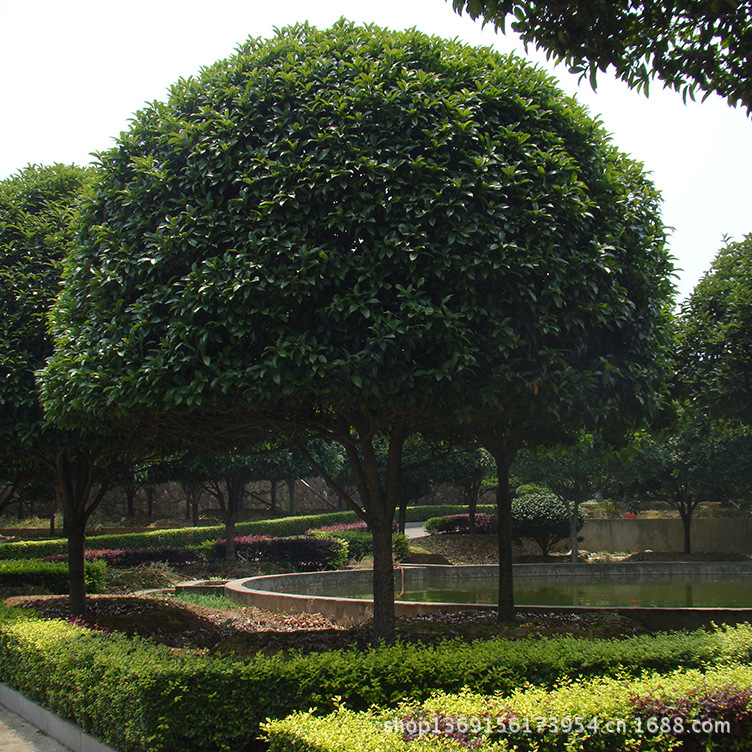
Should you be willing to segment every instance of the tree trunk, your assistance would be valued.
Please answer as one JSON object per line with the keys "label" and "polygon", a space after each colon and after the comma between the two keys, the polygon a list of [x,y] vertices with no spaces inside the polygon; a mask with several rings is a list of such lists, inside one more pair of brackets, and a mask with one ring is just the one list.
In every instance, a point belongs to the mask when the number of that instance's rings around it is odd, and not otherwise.
{"label": "tree trunk", "polygon": [[296,479],[287,479],[286,482],[288,487],[289,501],[289,514],[293,515],[297,514],[296,486]]}
{"label": "tree trunk", "polygon": [[406,494],[400,492],[399,506],[398,521],[398,533],[405,534],[407,501]]}
{"label": "tree trunk", "polygon": [[395,621],[394,598],[394,577],[392,543],[392,527],[391,520],[377,519],[370,519],[369,524],[373,537],[373,569],[374,629],[377,640],[390,642],[394,639]]}
{"label": "tree trunk", "polygon": [[683,526],[683,535],[684,547],[683,554],[691,554],[691,531],[692,515],[691,511],[682,511],[680,514]]}
{"label": "tree trunk", "polygon": [[271,513],[276,515],[277,511],[277,495],[276,480],[272,480],[270,483],[270,495]]}
{"label": "tree trunk", "polygon": [[69,576],[69,609],[72,616],[86,618],[85,552],[85,537],[86,517],[77,513],[73,510],[68,510],[67,521],[68,536],[67,545]]}
{"label": "tree trunk", "polygon": [[129,486],[124,486],[124,492],[126,496],[127,508],[127,517],[130,521],[135,515],[135,505],[134,503],[136,491],[135,487]]}
{"label": "tree trunk", "polygon": [[482,438],[485,447],[494,459],[497,477],[496,497],[499,556],[499,577],[498,622],[504,624],[514,620],[515,614],[513,586],[512,537],[511,493],[509,487],[509,470],[520,443],[520,437],[515,435],[503,437],[496,435],[491,428]]}
{"label": "tree trunk", "polygon": [[227,494],[226,498],[225,519],[225,527],[226,541],[225,556],[227,562],[236,561],[237,557],[234,541],[235,535],[235,527],[245,494],[245,485],[247,476],[240,472],[236,473],[225,478],[225,483]]}
{"label": "tree trunk", "polygon": [[575,499],[573,502],[572,512],[570,518],[570,537],[571,559],[572,563],[577,563],[579,560],[579,546],[577,525],[579,514],[579,499]]}
{"label": "tree trunk", "polygon": [[499,551],[499,585],[498,608],[498,622],[502,624],[514,620],[515,614],[513,587],[512,532],[511,495],[509,487],[509,462],[496,461],[498,479],[497,496],[497,527]]}
{"label": "tree trunk", "polygon": [[479,485],[473,484],[465,487],[465,498],[468,508],[470,534],[473,535],[476,533],[476,516],[479,491]]}
{"label": "tree trunk", "polygon": [[90,454],[83,450],[72,450],[62,449],[55,454],[54,461],[57,475],[58,495],[63,509],[64,519],[64,527],[68,542],[69,590],[69,609],[72,616],[86,618],[85,556],[85,531],[87,520],[102,500],[107,488],[107,481],[103,478],[96,494],[92,497],[96,452]]}
{"label": "tree trunk", "polygon": [[232,562],[236,561],[237,557],[234,539],[235,539],[235,519],[234,515],[228,515],[225,521],[225,560],[228,562]]}

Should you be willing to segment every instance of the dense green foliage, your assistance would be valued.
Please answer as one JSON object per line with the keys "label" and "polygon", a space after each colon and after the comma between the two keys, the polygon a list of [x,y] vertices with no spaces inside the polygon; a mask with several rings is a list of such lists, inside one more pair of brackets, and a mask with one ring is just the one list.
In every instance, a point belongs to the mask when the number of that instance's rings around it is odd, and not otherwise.
{"label": "dense green foliage", "polygon": [[[320,538],[331,538],[347,542],[349,559],[358,561],[364,558],[373,556],[373,538],[369,531],[326,531],[320,532],[312,531],[310,535]],[[392,538],[393,559],[400,561],[406,558],[409,554],[409,546],[408,541],[404,534],[393,533]]]}
{"label": "dense green foliage", "polygon": [[123,752],[205,752],[240,749],[249,744],[264,718],[279,718],[314,707],[325,713],[333,709],[339,696],[352,709],[363,710],[374,704],[391,708],[404,699],[424,700],[437,690],[452,692],[466,686],[474,691],[512,693],[528,681],[551,688],[565,675],[595,677],[620,670],[624,675],[638,675],[646,669],[668,672],[679,662],[688,668],[751,660],[752,631],[748,625],[716,630],[630,638],[620,641],[561,638],[526,641],[451,642],[429,647],[401,644],[364,651],[339,651],[307,655],[256,656],[242,661],[181,653],[137,639],[86,630],[60,622],[37,620],[27,612],[0,607],[0,673],[4,682],[82,726]]}
{"label": "dense green foliage", "polygon": [[321,718],[310,711],[264,725],[271,752],[428,752],[435,749],[458,752],[467,748],[501,752],[611,752],[621,750],[661,752],[682,749],[745,752],[752,741],[752,707],[751,698],[752,668],[739,664],[705,670],[683,670],[636,679],[601,677],[590,681],[566,680],[552,690],[548,688],[523,687],[509,694],[486,695],[468,692],[457,694],[438,693],[425,703],[409,703],[393,711],[354,712],[343,707]]}
{"label": "dense green foliage", "polygon": [[739,242],[730,242],[718,253],[711,266],[682,307],[679,319],[679,339],[677,351],[677,387],[701,411],[710,411],[716,416],[741,420],[752,425],[752,307],[752,233]]}
{"label": "dense green foliage", "polygon": [[698,3],[694,0],[676,0],[670,3],[654,2],[647,0],[618,0],[598,3],[586,0],[453,0],[453,8],[504,29],[508,16],[513,16],[512,29],[521,35],[524,41],[546,51],[550,58],[566,61],[572,72],[588,75],[595,86],[597,72],[610,69],[630,86],[647,92],[650,80],[655,76],[665,84],[692,97],[698,89],[705,94],[717,93],[733,105],[741,104],[752,112],[752,13],[749,3],[737,0]]}
{"label": "dense green foliage", "polygon": [[[66,563],[61,563],[30,559],[0,560],[0,587],[27,587],[31,586],[40,587],[53,593],[61,594],[68,592],[68,568]],[[101,593],[104,588],[104,579],[107,566],[106,561],[92,561],[85,564],[85,577],[86,591],[90,593]]]}
{"label": "dense green foliage", "polygon": [[45,427],[38,399],[35,374],[53,350],[48,334],[46,316],[51,302],[59,290],[63,259],[67,253],[71,235],[70,224],[73,209],[91,175],[91,171],[73,166],[54,165],[46,167],[31,166],[0,182],[0,456],[5,462],[34,447]]}
{"label": "dense green foliage", "polygon": [[567,406],[580,419],[584,405],[617,414],[650,399],[665,353],[665,311],[672,292],[656,193],[637,165],[612,149],[603,131],[541,73],[517,59],[412,32],[395,33],[341,24],[324,33],[305,26],[286,29],[269,41],[248,41],[234,57],[174,86],[168,103],[151,106],[138,114],[116,148],[101,155],[103,176],[82,212],[81,233],[67,264],[65,286],[53,316],[57,351],[43,380],[47,407],[62,420],[150,418],[169,411],[252,412],[316,404],[382,411],[401,409],[464,412],[473,404],[514,406],[514,414],[558,414]]}
{"label": "dense green foliage", "polygon": [[[570,511],[568,505],[560,497],[549,491],[531,491],[517,496],[512,503],[512,529],[515,540],[530,539],[535,541],[539,546],[543,555],[547,555],[557,542],[568,537],[570,533]],[[577,521],[578,530],[583,526],[584,518],[580,515]]]}

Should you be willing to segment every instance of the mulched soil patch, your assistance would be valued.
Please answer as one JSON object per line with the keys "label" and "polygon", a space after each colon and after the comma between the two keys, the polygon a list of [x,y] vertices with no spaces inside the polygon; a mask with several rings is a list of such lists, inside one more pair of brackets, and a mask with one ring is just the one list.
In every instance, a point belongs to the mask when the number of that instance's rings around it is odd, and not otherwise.
{"label": "mulched soil patch", "polygon": [[[87,625],[103,629],[144,636],[173,648],[197,650],[217,655],[243,657],[259,653],[272,654],[296,651],[306,653],[348,648],[363,649],[374,643],[374,635],[369,622],[347,629],[317,614],[285,614],[265,611],[252,607],[228,610],[210,608],[161,598],[129,596],[89,596]],[[397,619],[397,635],[403,642],[419,644],[432,644],[447,638],[484,639],[501,636],[507,639],[518,639],[566,634],[592,638],[621,638],[646,632],[642,625],[612,613],[574,614],[536,614],[521,612],[513,623],[498,626],[495,613],[469,611],[455,613]],[[7,599],[8,604],[37,610],[43,617],[68,619],[67,597],[57,596],[26,596]]]}

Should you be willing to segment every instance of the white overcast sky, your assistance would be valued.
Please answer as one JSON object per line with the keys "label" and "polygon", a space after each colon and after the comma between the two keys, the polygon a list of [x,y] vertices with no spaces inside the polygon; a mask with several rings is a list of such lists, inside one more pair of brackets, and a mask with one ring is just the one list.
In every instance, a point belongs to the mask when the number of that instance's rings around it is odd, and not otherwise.
{"label": "white overcast sky", "polygon": [[[416,27],[428,33],[525,55],[522,45],[512,36],[504,36],[452,11],[450,0],[134,0],[0,0],[0,180],[29,164],[70,163],[87,164],[92,152],[113,146],[113,138],[128,127],[129,117],[147,102],[164,98],[170,84],[229,54],[248,36],[270,36],[275,28],[306,20],[324,29],[343,16],[358,23],[370,22],[393,29]],[[654,86],[648,99],[604,75],[596,93],[561,67],[553,71],[565,92],[576,95],[604,124],[617,146],[645,165],[663,196],[664,223],[674,228],[669,244],[679,270],[679,297],[686,296],[709,266],[726,234],[736,241],[752,231],[752,120],[717,97],[684,106],[680,95]],[[533,58],[545,67],[543,55]]]}

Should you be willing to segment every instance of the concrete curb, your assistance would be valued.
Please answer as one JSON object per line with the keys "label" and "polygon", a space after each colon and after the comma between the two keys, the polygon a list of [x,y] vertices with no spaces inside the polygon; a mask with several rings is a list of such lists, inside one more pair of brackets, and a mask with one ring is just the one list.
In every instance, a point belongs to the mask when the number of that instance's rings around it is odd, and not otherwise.
{"label": "concrete curb", "polygon": [[81,728],[72,722],[62,718],[19,693],[5,685],[0,684],[0,703],[39,729],[52,738],[69,748],[74,752],[118,752],[114,748],[98,740],[84,732]]}

